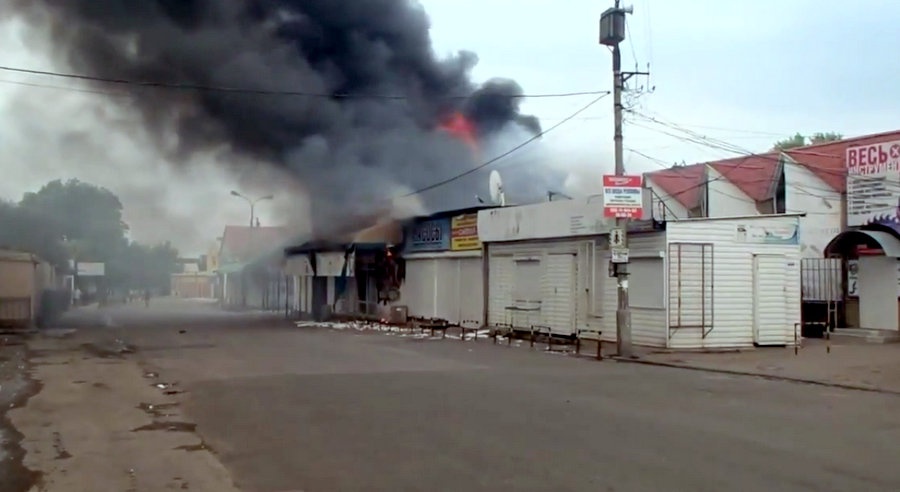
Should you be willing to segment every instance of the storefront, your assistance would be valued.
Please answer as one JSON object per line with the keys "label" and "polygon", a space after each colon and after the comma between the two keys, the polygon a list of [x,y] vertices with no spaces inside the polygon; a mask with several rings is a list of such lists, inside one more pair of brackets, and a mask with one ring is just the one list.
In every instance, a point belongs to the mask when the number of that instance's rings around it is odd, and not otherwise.
{"label": "storefront", "polygon": [[900,292],[898,288],[898,258],[900,254],[900,140],[895,140],[848,147],[844,160],[847,192],[846,223],[848,229],[834,237],[825,249],[825,256],[841,258],[846,266],[846,286],[843,293],[846,309],[839,318],[849,327],[900,332],[900,319],[898,315]]}
{"label": "storefront", "polygon": [[464,321],[481,319],[483,310],[481,244],[478,238],[477,213],[480,208],[441,213],[414,219],[404,228],[404,242],[402,253],[406,267],[405,280],[400,290],[400,299],[393,304],[406,306],[410,317],[436,318],[445,320],[452,324],[458,324]]}
{"label": "storefront", "polygon": [[[779,215],[713,219],[692,219],[662,223],[633,222],[629,230],[628,290],[630,296],[632,339],[636,345],[678,349],[711,349],[750,347],[756,345],[787,345],[793,343],[795,323],[800,321],[799,215]],[[617,281],[610,276],[609,234],[615,221],[603,217],[602,207],[587,200],[567,200],[479,212],[479,234],[486,251],[485,319],[489,325],[508,325],[525,332],[538,325],[558,336],[572,336],[580,329],[601,330],[604,341],[616,340]]]}
{"label": "storefront", "polygon": [[849,326],[868,329],[900,331],[900,302],[900,289],[898,285],[900,265],[900,239],[894,234],[885,230],[870,230],[859,229],[846,231],[836,236],[826,248],[826,255],[843,259],[847,266],[847,293],[846,312],[843,317]]}

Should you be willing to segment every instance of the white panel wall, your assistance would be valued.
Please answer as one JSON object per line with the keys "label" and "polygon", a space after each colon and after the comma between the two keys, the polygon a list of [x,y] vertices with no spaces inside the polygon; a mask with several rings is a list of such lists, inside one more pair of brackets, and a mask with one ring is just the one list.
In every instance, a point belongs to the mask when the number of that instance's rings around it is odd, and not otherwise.
{"label": "white panel wall", "polygon": [[[488,319],[489,324],[511,324],[520,329],[527,329],[533,324],[552,325],[553,320],[539,311],[515,311],[507,308],[516,305],[515,294],[515,260],[526,258],[540,260],[542,271],[547,268],[550,253],[567,253],[575,255],[574,260],[579,265],[583,264],[583,254],[586,249],[584,244],[593,240],[570,239],[561,241],[547,242],[494,243],[489,245],[489,266]],[[589,326],[586,319],[587,310],[577,301],[583,297],[577,294],[586,288],[590,280],[589,272],[579,268],[576,276],[575,311],[575,327]],[[533,279],[539,292],[545,293],[544,284],[546,275],[542,274],[540,278]]]}
{"label": "white panel wall", "polygon": [[674,218],[688,218],[689,214],[687,208],[657,185],[653,183],[652,178],[648,177],[646,181],[647,186],[654,192],[652,195],[652,210],[653,218],[657,220],[671,220]]}
{"label": "white panel wall", "polygon": [[435,269],[435,263],[432,258],[426,259],[407,259],[405,279],[400,289],[401,295],[397,304],[407,306],[409,316],[418,317],[436,317],[436,312],[434,298],[435,293],[434,284],[437,273]]}
{"label": "white panel wall", "polygon": [[707,188],[707,216],[711,218],[720,217],[732,217],[752,215],[758,214],[755,201],[748,196],[734,184],[726,179],[721,173],[711,166],[707,166],[708,179]]}
{"label": "white panel wall", "polygon": [[584,236],[608,233],[616,220],[604,217],[602,195],[580,199],[545,202],[529,205],[489,209],[478,212],[478,229],[479,239],[483,242],[498,242],[528,240],[545,240],[576,236]]}
{"label": "white panel wall", "polygon": [[[605,246],[597,251],[599,260],[596,264],[598,280],[602,280],[601,287],[602,316],[598,324],[603,333],[602,337],[604,341],[616,341],[617,281],[608,275],[609,254]],[[631,313],[632,343],[644,346],[664,347],[666,340],[666,308],[662,307],[657,309],[633,308]],[[659,257],[666,250],[666,235],[660,231],[651,233],[631,233],[627,239],[631,257]],[[629,282],[630,291],[655,288],[654,286]],[[660,281],[665,281],[665,273],[661,272]]]}
{"label": "white panel wall", "polygon": [[787,158],[784,168],[785,180],[785,205],[787,213],[807,213],[805,217],[800,217],[800,231],[801,255],[805,258],[819,258],[823,256],[824,248],[842,230],[842,198],[840,193],[834,190],[809,170]]}
{"label": "white panel wall", "polygon": [[429,317],[445,319],[452,323],[458,323],[464,320],[481,321],[483,312],[483,290],[482,265],[480,252],[462,254],[440,253],[407,257],[406,278],[401,287],[401,299],[395,304],[408,306],[408,315],[418,317]]}
{"label": "white panel wall", "polygon": [[766,216],[737,219],[672,221],[667,224],[667,239],[669,244],[674,242],[713,243],[713,291],[714,297],[712,329],[704,340],[700,329],[682,328],[672,334],[669,346],[673,348],[708,349],[746,347],[753,345],[753,254],[780,254],[786,257],[786,279],[785,294],[787,306],[785,325],[790,332],[785,334],[786,340],[793,340],[793,324],[800,321],[800,246],[793,245],[741,243],[737,241],[737,226],[742,225],[769,227],[788,226],[800,222],[797,216]]}
{"label": "white panel wall", "polygon": [[460,321],[470,320],[482,323],[484,301],[483,290],[484,290],[482,260],[480,253],[477,257],[460,259],[457,263],[459,269],[460,303],[458,317]]}

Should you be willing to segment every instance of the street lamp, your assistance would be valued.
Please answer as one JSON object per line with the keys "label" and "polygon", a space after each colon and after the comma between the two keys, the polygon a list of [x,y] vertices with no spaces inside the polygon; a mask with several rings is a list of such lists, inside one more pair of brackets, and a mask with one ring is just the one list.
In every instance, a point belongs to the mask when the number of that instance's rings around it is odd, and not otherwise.
{"label": "street lamp", "polygon": [[255,211],[255,206],[258,202],[266,200],[274,200],[274,195],[268,195],[252,199],[246,196],[235,190],[233,190],[229,193],[233,196],[241,198],[245,200],[250,206],[250,225],[251,229],[254,225]]}

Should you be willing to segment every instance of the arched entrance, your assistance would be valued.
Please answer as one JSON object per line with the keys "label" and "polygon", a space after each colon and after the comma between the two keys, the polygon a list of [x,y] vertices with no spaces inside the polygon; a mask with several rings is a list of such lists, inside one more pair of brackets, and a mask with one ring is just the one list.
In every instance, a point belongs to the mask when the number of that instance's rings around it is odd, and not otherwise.
{"label": "arched entrance", "polygon": [[[850,323],[856,317],[859,328],[883,330],[900,331],[900,310],[898,310],[898,258],[900,258],[900,239],[893,233],[886,230],[858,230],[845,231],[835,236],[825,249],[825,257],[842,257],[848,264],[848,274],[847,291],[848,296],[847,311],[853,311],[855,306],[858,314],[847,312],[847,318]],[[858,300],[858,304],[852,302],[854,297]]]}

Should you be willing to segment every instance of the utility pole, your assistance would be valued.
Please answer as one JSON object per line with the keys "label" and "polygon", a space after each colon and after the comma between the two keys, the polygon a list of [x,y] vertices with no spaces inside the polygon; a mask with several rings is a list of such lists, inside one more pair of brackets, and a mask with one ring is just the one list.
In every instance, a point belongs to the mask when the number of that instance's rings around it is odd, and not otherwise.
{"label": "utility pole", "polygon": [[[627,80],[634,75],[648,75],[648,72],[621,72],[621,55],[619,45],[626,37],[625,16],[634,12],[632,7],[620,7],[620,0],[615,0],[615,5],[603,13],[600,20],[600,44],[610,46],[612,53],[614,121],[614,151],[616,176],[625,176],[623,149],[623,138],[622,127],[623,117],[622,94]],[[616,217],[616,229],[618,247],[626,251],[626,259],[622,262],[613,262],[614,271],[617,282],[617,309],[616,313],[617,355],[621,357],[632,357],[631,314],[629,302],[627,258],[627,230],[629,219],[625,217]]]}

